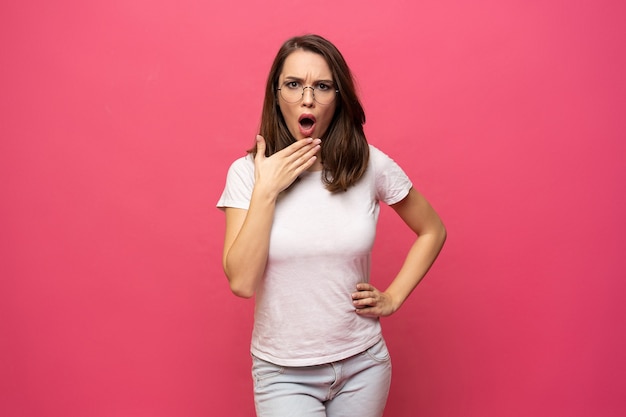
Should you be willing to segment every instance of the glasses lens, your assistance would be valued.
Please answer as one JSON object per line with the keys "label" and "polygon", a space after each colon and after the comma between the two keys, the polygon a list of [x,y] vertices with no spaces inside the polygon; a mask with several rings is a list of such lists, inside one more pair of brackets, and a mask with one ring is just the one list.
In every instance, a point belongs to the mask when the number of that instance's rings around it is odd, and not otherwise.
{"label": "glasses lens", "polygon": [[306,90],[310,89],[313,96],[314,100],[320,104],[329,104],[336,98],[336,91],[334,87],[325,85],[324,86],[310,87],[293,87],[288,84],[290,83],[285,83],[279,90],[281,96],[287,103],[296,103],[303,99]]}
{"label": "glasses lens", "polygon": [[328,104],[332,102],[335,98],[336,94],[336,90],[331,86],[327,86],[323,87],[319,86],[314,90],[314,97],[317,102],[321,104]]}
{"label": "glasses lens", "polygon": [[279,91],[281,96],[286,102],[291,103],[295,103],[301,100],[303,95],[303,91],[302,88],[297,88],[291,87],[286,84],[284,84]]}

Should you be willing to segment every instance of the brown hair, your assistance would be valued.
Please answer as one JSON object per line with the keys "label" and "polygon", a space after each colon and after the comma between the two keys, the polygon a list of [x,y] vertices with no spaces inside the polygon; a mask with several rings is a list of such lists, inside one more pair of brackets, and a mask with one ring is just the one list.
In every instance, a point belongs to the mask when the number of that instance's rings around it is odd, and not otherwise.
{"label": "brown hair", "polygon": [[[320,36],[311,34],[291,38],[284,43],[278,52],[271,67],[267,80],[261,120],[260,133],[266,140],[266,157],[283,149],[296,141],[289,131],[278,105],[277,98],[278,80],[287,57],[296,50],[305,50],[321,55],[329,65],[336,86],[339,92],[336,98],[336,107],[334,116],[323,138],[323,145],[321,149],[321,157],[323,165],[323,179],[327,189],[332,192],[345,191],[362,177],[366,170],[369,158],[369,149],[363,129],[365,121],[365,113],[356,92],[354,81],[350,70],[343,56],[333,44]],[[248,151],[256,154],[256,147]]]}

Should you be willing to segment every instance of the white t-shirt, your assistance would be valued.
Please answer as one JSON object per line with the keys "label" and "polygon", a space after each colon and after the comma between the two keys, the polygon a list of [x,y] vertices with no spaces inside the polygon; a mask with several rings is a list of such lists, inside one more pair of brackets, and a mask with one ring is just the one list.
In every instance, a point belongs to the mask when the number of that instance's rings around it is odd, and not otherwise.
{"label": "white t-shirt", "polygon": [[[375,237],[380,201],[389,204],[397,203],[406,197],[412,185],[408,177],[393,160],[370,144],[370,159],[366,172],[359,182],[345,192],[331,193],[324,187],[320,171],[302,173],[298,182],[280,195],[277,201],[270,239],[269,255],[264,276],[255,298],[255,317],[251,348],[252,354],[264,360],[283,366],[309,366],[341,360],[366,350],[381,339],[379,319],[362,317],[356,314],[351,297],[357,283],[370,281],[370,256]],[[217,206],[248,209],[254,184],[254,161],[250,154],[235,161],[229,169],[226,186]]]}

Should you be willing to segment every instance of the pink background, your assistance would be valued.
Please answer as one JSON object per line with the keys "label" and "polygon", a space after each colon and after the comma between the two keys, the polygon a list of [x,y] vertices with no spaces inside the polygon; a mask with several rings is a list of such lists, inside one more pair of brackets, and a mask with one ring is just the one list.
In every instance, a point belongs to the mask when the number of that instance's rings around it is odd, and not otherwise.
{"label": "pink background", "polygon": [[[252,321],[252,302],[231,295],[220,267],[223,215],[214,206],[223,186],[227,167],[252,143],[259,121],[265,75],[281,42],[292,35],[315,31],[337,44],[355,72],[368,118],[368,139],[399,162],[442,215],[449,232],[448,243],[430,275],[398,314],[382,321],[394,362],[394,377],[386,416],[622,416],[626,414],[626,304],[625,97],[626,56],[623,1],[463,1],[457,0],[352,2],[237,2],[110,0],[97,2],[30,0],[5,2],[0,6],[0,338],[0,414],[4,416],[215,416],[253,416],[248,347]],[[373,281],[383,287],[398,268],[411,237],[389,208],[383,210],[374,257]]]}

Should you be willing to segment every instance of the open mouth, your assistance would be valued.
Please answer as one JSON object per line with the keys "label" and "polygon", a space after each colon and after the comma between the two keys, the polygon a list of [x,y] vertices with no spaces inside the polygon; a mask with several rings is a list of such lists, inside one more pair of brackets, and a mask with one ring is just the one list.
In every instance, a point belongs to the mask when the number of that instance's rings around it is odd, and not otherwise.
{"label": "open mouth", "polygon": [[307,130],[311,128],[314,124],[314,122],[311,118],[305,117],[299,121],[300,125],[301,126],[305,129]]}
{"label": "open mouth", "polygon": [[313,133],[316,121],[315,116],[308,114],[304,114],[300,116],[298,121],[301,134],[307,137],[311,136]]}

